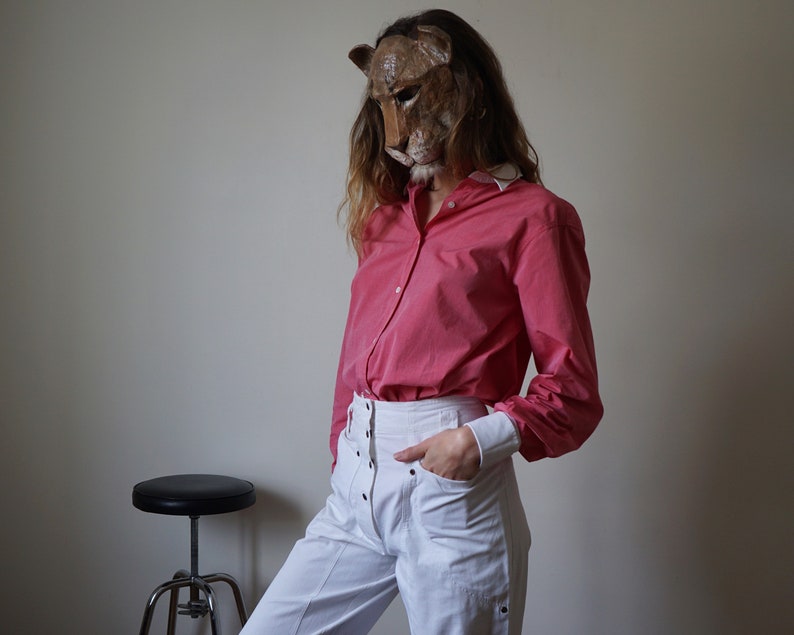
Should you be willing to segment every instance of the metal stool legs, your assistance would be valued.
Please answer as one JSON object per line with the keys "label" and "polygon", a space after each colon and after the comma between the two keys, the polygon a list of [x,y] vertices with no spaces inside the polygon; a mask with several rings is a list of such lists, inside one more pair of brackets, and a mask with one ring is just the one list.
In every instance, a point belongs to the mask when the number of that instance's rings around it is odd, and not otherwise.
{"label": "metal stool legs", "polygon": [[[216,598],[210,583],[221,582],[228,584],[234,595],[241,626],[247,622],[247,614],[242,593],[236,580],[230,575],[223,573],[216,573],[202,577],[198,573],[198,516],[191,516],[191,572],[182,569],[176,572],[171,580],[160,585],[153,591],[147,603],[141,625],[140,635],[148,635],[156,603],[164,593],[170,592],[167,634],[174,635],[177,615],[187,615],[195,619],[210,614],[212,635],[221,635],[221,628],[217,613]],[[179,590],[184,587],[190,587],[190,600],[184,604],[178,604]],[[202,600],[200,592],[205,596]]]}

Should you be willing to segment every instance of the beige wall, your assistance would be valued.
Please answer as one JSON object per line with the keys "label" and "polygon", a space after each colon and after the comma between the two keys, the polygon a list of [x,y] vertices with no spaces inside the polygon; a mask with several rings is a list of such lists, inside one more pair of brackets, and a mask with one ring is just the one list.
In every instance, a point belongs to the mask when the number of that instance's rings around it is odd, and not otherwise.
{"label": "beige wall", "polygon": [[[344,178],[346,137],[364,82],[345,55],[353,44],[372,40],[383,22],[418,7],[404,2],[17,1],[0,3],[0,477],[3,628],[5,633],[135,633],[148,591],[188,561],[188,520],[143,514],[129,504],[132,484],[157,475],[190,471],[229,473],[255,481],[261,502],[245,513],[202,520],[203,570],[226,569],[240,578],[252,605],[326,495],[329,458],[326,444],[331,394],[353,263],[334,217]],[[451,2],[499,51],[521,112],[542,158],[547,185],[577,205],[585,225],[594,280],[590,299],[607,412],[602,426],[582,451],[557,460],[517,466],[533,539],[525,632],[537,635],[670,635],[789,633],[794,625],[792,534],[793,348],[792,89],[791,3],[771,1],[472,1]],[[402,609],[395,604],[375,633],[406,633]]]}

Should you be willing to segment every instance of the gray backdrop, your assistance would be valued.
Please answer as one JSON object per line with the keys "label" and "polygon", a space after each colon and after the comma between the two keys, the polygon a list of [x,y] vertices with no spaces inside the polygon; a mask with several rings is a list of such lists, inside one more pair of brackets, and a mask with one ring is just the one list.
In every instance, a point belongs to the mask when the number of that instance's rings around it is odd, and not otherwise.
{"label": "gray backdrop", "polygon": [[[371,41],[384,22],[421,6],[393,0],[351,0],[340,2],[5,0],[0,5],[0,461],[3,632],[13,633],[134,633],[150,589],[188,563],[188,520],[140,513],[129,502],[133,483],[161,474],[201,471],[238,475],[256,482],[260,503],[247,512],[202,520],[202,570],[227,570],[240,578],[252,607],[328,491],[327,437],[332,389],[354,262],[334,215],[343,189],[348,133],[365,81],[345,56],[352,45]],[[487,37],[501,55],[519,109],[542,159],[546,184],[580,209],[594,278],[590,301],[607,415],[583,450],[558,460],[516,464],[533,538],[525,632],[537,635],[721,635],[793,632],[792,412],[792,189],[792,4],[781,1],[470,0],[448,3]],[[398,601],[374,632],[406,633],[405,617]],[[181,632],[209,632],[186,620]]]}

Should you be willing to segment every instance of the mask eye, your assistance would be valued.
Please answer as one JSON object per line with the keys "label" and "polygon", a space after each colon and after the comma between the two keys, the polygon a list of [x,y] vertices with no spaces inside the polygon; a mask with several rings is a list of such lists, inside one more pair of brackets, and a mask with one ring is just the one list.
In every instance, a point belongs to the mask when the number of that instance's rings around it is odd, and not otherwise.
{"label": "mask eye", "polygon": [[411,86],[403,89],[398,92],[395,96],[396,101],[401,104],[404,104],[412,100],[418,93],[420,89],[420,86]]}

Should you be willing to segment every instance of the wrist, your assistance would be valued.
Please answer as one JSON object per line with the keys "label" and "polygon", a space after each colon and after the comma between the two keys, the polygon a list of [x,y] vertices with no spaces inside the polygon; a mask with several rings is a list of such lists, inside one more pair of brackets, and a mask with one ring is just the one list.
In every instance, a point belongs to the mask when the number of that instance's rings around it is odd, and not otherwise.
{"label": "wrist", "polygon": [[461,449],[461,455],[464,463],[480,466],[481,460],[481,453],[478,441],[475,433],[469,426],[465,425],[457,429],[462,442]]}

